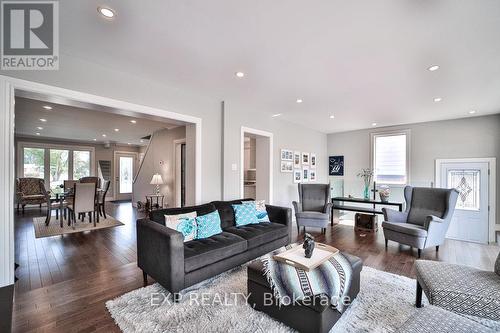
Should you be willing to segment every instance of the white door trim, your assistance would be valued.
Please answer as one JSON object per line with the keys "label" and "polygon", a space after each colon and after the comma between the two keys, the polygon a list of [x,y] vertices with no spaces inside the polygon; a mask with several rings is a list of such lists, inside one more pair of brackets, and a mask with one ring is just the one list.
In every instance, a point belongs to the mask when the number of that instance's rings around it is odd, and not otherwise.
{"label": "white door trim", "polygon": [[273,133],[257,129],[241,126],[240,147],[240,197],[244,199],[244,141],[245,133],[252,134],[269,138],[269,191],[268,189],[269,197],[269,204],[273,204],[273,177],[274,173],[273,164]]}
{"label": "white door trim", "polygon": [[181,149],[181,145],[186,143],[186,137],[181,139],[177,139],[173,141],[174,163],[175,167],[174,168],[174,185],[175,197],[174,195],[175,201],[175,207],[180,207],[181,203]]}
{"label": "white door trim", "polygon": [[488,163],[489,174],[488,191],[489,189],[488,198],[489,213],[488,216],[489,221],[488,234],[488,239],[491,244],[496,242],[495,235],[496,237],[496,158],[455,158],[453,159],[435,159],[435,186],[437,187],[441,186],[441,168],[442,164],[449,163]]}
{"label": "white door trim", "polygon": [[99,105],[110,108],[110,110],[121,110],[127,114],[147,115],[187,122],[195,125],[195,200],[197,204],[201,204],[202,174],[202,146],[201,142],[202,130],[202,119],[197,117],[182,114],[166,110],[118,100],[77,91],[0,75],[0,135],[3,141],[0,147],[0,248],[0,287],[12,284],[14,280],[14,199],[15,190],[14,185],[14,90],[20,90],[37,94],[63,97],[74,101]]}

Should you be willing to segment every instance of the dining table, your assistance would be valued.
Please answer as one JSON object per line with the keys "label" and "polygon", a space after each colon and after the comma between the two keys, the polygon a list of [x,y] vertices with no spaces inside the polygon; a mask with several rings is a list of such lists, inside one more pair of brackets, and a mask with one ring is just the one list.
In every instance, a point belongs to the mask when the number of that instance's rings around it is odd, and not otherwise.
{"label": "dining table", "polygon": [[[62,190],[52,190],[50,193],[50,201],[47,206],[48,206],[48,210],[45,223],[48,226],[50,222],[52,214],[52,203],[57,202],[59,203],[58,209],[60,214],[58,214],[60,223],[60,227],[63,228],[64,218],[64,201],[73,197],[73,189],[66,190],[60,189]],[[104,189],[97,189],[97,193],[96,198],[97,198],[99,193],[104,192]],[[68,226],[72,225],[71,224],[68,218]]]}

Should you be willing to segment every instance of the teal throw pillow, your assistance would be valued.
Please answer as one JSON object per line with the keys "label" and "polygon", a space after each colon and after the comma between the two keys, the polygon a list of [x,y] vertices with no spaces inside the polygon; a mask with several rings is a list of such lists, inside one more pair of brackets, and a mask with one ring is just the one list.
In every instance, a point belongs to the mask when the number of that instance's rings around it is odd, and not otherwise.
{"label": "teal throw pillow", "polygon": [[255,203],[243,203],[241,204],[232,205],[233,209],[235,213],[235,218],[236,226],[242,226],[250,224],[254,224],[259,223],[257,217],[257,213]]}
{"label": "teal throw pillow", "polygon": [[267,211],[265,203],[265,200],[257,200],[255,201],[243,201],[242,203],[246,204],[250,204],[251,203],[255,205],[256,211],[256,215],[259,223],[268,222],[270,222]]}
{"label": "teal throw pillow", "polygon": [[197,231],[196,239],[202,239],[210,237],[217,234],[222,233],[220,217],[218,211],[214,211],[214,212],[204,215],[196,217]]}

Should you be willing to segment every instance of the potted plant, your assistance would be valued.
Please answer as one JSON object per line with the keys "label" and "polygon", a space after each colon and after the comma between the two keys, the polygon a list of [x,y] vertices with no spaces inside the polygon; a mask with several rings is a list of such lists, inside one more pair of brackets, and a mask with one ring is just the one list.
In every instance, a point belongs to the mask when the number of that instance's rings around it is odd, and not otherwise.
{"label": "potted plant", "polygon": [[389,202],[390,190],[389,186],[385,185],[381,185],[379,188],[378,193],[379,191],[380,200],[383,202]]}
{"label": "potted plant", "polygon": [[362,169],[357,175],[357,177],[359,177],[363,179],[364,183],[364,192],[363,196],[366,201],[370,198],[370,187],[373,175],[373,170],[369,168],[365,168],[367,169]]}

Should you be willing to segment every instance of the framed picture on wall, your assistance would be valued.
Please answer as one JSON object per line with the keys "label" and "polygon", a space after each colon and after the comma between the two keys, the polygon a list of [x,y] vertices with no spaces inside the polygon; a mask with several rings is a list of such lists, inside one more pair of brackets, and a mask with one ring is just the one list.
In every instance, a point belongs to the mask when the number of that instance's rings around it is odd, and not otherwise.
{"label": "framed picture on wall", "polygon": [[312,153],[311,152],[310,159],[310,164],[311,168],[316,168],[316,154]]}
{"label": "framed picture on wall", "polygon": [[281,172],[286,173],[292,173],[293,171],[293,163],[290,161],[281,161]]}
{"label": "framed picture on wall", "polygon": [[302,182],[308,182],[309,180],[309,175],[310,177],[309,171],[310,173],[309,167],[305,166],[302,169]]}
{"label": "framed picture on wall", "polygon": [[316,180],[316,170],[312,169],[310,170],[309,171],[309,179],[311,182],[315,182]]}
{"label": "framed picture on wall", "polygon": [[332,176],[344,176],[344,156],[330,156],[329,159],[329,175]]}
{"label": "framed picture on wall", "polygon": [[295,151],[293,157],[294,167],[296,168],[300,167],[301,163],[301,153],[299,151]]}
{"label": "framed picture on wall", "polygon": [[293,151],[288,149],[281,149],[281,160],[284,161],[293,161]]}
{"label": "framed picture on wall", "polygon": [[307,153],[303,152],[302,155],[302,164],[305,165],[309,165],[309,157],[310,159],[309,153]]}
{"label": "framed picture on wall", "polygon": [[295,169],[293,172],[294,183],[300,183],[302,179],[302,170],[300,169]]}

